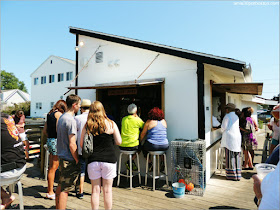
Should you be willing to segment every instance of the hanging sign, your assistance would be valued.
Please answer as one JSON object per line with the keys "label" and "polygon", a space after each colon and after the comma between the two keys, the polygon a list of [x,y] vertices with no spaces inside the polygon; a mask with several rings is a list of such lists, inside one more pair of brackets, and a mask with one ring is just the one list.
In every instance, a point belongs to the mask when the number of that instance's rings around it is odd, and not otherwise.
{"label": "hanging sign", "polygon": [[137,94],[137,90],[136,88],[134,89],[118,89],[108,90],[108,96],[119,95],[135,95]]}

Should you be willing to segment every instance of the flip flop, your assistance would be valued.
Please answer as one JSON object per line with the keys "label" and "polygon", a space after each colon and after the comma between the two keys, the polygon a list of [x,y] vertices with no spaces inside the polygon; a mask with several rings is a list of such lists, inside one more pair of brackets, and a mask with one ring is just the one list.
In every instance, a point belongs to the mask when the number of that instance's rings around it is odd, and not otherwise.
{"label": "flip flop", "polygon": [[15,198],[12,194],[10,197],[10,201],[9,202],[5,204],[1,204],[1,210],[4,209],[5,209],[11,205],[11,204],[15,199]]}
{"label": "flip flop", "polygon": [[46,198],[51,200],[55,200],[55,194],[49,195],[47,192],[46,197]]}

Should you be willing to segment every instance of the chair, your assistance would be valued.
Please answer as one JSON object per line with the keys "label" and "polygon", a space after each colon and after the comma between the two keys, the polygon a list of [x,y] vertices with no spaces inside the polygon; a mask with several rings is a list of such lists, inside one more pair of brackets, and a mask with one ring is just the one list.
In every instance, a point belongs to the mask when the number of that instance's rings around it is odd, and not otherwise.
{"label": "chair", "polygon": [[[139,156],[137,152],[138,151],[130,151],[120,150],[119,162],[118,169],[118,175],[117,186],[119,186],[120,182],[120,176],[124,176],[125,177],[130,178],[130,189],[132,189],[132,179],[134,175],[133,176],[132,167],[132,157],[135,153],[137,158],[137,163],[138,171],[136,175],[138,174],[139,178],[139,184],[141,184],[140,166],[139,161]],[[128,176],[128,171],[127,169],[127,174],[122,174],[121,171],[122,155],[128,155],[129,157],[129,174]]]}
{"label": "chair", "polygon": [[13,179],[9,179],[5,180],[6,179],[1,179],[1,183],[0,181],[1,187],[4,186],[9,186],[9,191],[11,195],[13,191],[14,193],[14,186],[16,183],[18,187],[19,201],[20,199],[19,205],[20,203],[20,209],[24,209],[23,200],[23,194],[22,185],[20,181],[20,180],[22,176],[21,174],[20,176]]}
{"label": "chair", "polygon": [[44,174],[45,178],[43,179],[47,180],[48,172],[49,158],[49,154],[50,154],[46,143],[44,146],[44,147],[46,151],[45,152],[45,159],[44,170]]}
{"label": "chair", "polygon": [[[166,183],[168,187],[168,181],[167,164],[165,151],[149,151],[147,155],[146,167],[145,184],[146,186],[147,184],[147,176],[151,176],[153,179],[153,190],[155,190],[155,180],[161,178],[161,177],[165,177],[166,179]],[[159,156],[162,155],[164,156],[164,161],[165,173],[161,175],[160,168],[160,160]],[[152,156],[153,166],[153,173],[151,174],[149,174],[148,169],[149,158],[150,154]],[[157,169],[158,174],[157,172],[158,175],[156,175],[156,166],[158,170]],[[156,160],[157,158],[157,162]]]}

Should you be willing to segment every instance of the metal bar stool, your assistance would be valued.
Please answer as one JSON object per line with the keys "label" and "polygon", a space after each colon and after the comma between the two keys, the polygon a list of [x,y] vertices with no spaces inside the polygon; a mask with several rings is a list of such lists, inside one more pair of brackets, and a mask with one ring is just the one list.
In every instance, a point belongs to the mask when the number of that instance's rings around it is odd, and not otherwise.
{"label": "metal bar stool", "polygon": [[45,159],[44,170],[44,174],[45,178],[43,179],[47,180],[48,173],[49,159],[49,154],[50,154],[46,143],[44,146],[44,147],[46,151],[45,152]]}
{"label": "metal bar stool", "polygon": [[[153,179],[153,190],[155,190],[155,180],[161,178],[161,177],[165,177],[166,179],[166,183],[168,187],[168,176],[167,167],[166,156],[165,151],[149,151],[147,155],[146,167],[145,184],[146,186],[147,184],[147,177],[148,175],[152,177]],[[153,173],[151,174],[150,175],[148,171],[149,155],[153,156],[152,157],[153,165]],[[160,169],[160,160],[159,156],[162,155],[164,156],[164,162],[165,172],[161,174]],[[156,166],[157,168],[157,174],[159,175],[156,175]],[[157,162],[156,160],[157,157]]]}
{"label": "metal bar stool", "polygon": [[[130,189],[132,189],[132,180],[133,176],[137,175],[138,174],[139,178],[139,183],[141,186],[141,178],[140,171],[139,156],[137,152],[138,151],[130,151],[120,150],[119,162],[118,169],[118,175],[117,186],[119,186],[120,182],[120,176],[124,176],[125,177],[130,178]],[[129,155],[129,174],[128,176],[128,171],[127,169],[127,174],[122,174],[121,171],[122,156],[123,154],[125,155]],[[132,166],[132,155],[133,155],[136,154],[137,160],[137,162],[138,172],[134,172],[137,173],[137,174],[133,175]]]}
{"label": "metal bar stool", "polygon": [[19,201],[21,202],[19,202],[20,208],[21,210],[24,209],[23,200],[23,194],[22,185],[20,181],[20,180],[22,176],[21,174],[20,176],[14,179],[9,179],[7,180],[1,179],[1,187],[4,186],[9,186],[9,190],[10,196],[14,191],[14,185],[17,184],[18,188]]}

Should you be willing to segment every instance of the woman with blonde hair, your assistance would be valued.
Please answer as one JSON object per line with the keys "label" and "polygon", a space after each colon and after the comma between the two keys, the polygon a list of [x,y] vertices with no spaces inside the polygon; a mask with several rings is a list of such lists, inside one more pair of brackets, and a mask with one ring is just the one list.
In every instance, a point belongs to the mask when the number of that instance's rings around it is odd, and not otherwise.
{"label": "woman with blonde hair", "polygon": [[47,200],[48,199],[55,200],[55,194],[53,189],[55,176],[55,173],[58,168],[59,164],[59,161],[57,153],[57,123],[61,115],[65,112],[66,112],[67,106],[65,101],[63,100],[58,100],[54,106],[52,108],[47,115],[47,120],[44,127],[43,132],[47,137],[47,144],[50,155],[49,156],[49,162],[50,164],[48,172],[48,191],[46,195]]}
{"label": "woman with blonde hair", "polygon": [[112,188],[113,180],[116,176],[116,166],[117,158],[115,154],[115,150],[114,145],[120,145],[122,141],[119,130],[115,122],[108,118],[101,102],[96,101],[91,104],[88,116],[87,122],[82,131],[80,144],[82,148],[83,146],[84,136],[86,132],[93,134],[93,153],[88,159],[88,175],[92,185],[92,192],[91,201],[92,209],[99,209],[99,201],[101,186],[102,181],[104,200],[104,209],[112,209]]}

